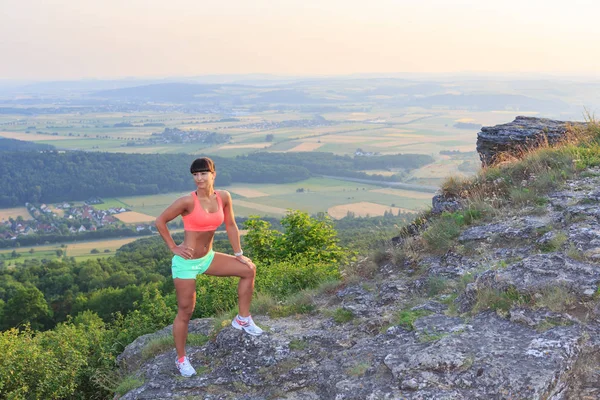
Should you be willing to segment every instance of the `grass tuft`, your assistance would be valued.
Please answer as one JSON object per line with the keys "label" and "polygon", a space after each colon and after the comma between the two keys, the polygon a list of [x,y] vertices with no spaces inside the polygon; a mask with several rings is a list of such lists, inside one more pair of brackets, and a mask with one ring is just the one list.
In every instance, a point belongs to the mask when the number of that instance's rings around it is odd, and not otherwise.
{"label": "grass tuft", "polygon": [[116,394],[122,396],[131,391],[143,385],[145,380],[136,375],[128,375],[121,380],[115,389]]}
{"label": "grass tuft", "polygon": [[[149,360],[157,355],[172,349],[174,348],[174,344],[172,336],[163,336],[153,339],[146,344],[141,353],[142,360]],[[198,334],[190,333],[187,339],[187,345],[194,346],[202,346],[208,341],[208,337],[202,334]]]}
{"label": "grass tuft", "polygon": [[407,330],[414,330],[414,322],[420,318],[431,314],[431,312],[426,310],[421,309],[415,310],[405,309],[407,310],[402,310],[398,313],[396,317],[395,324],[400,326]]}
{"label": "grass tuft", "polygon": [[473,314],[487,310],[493,310],[505,314],[510,310],[513,305],[519,305],[531,303],[531,296],[519,293],[515,288],[509,288],[504,291],[491,288],[485,288],[478,291],[476,303],[472,311]]}
{"label": "grass tuft", "polygon": [[341,307],[336,309],[333,313],[333,318],[335,322],[339,324],[346,323],[350,321],[355,317],[353,312],[350,310]]}
{"label": "grass tuft", "polygon": [[552,287],[548,287],[541,291],[541,298],[536,298],[535,305],[538,307],[545,307],[555,312],[565,312],[570,306],[576,302],[576,296],[564,286],[554,286]]}
{"label": "grass tuft", "polygon": [[568,236],[563,232],[557,232],[550,240],[545,243],[539,245],[539,250],[546,253],[553,252],[559,250],[568,239]]}

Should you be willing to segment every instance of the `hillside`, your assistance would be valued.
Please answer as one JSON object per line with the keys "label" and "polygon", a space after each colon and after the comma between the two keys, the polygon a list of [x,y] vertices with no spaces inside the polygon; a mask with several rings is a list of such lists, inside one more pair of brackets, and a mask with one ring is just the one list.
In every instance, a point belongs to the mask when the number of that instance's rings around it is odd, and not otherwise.
{"label": "hillside", "polygon": [[[600,130],[595,122],[573,131],[563,122],[564,141],[555,147],[524,151],[468,180],[450,179],[434,202],[438,214],[426,213],[391,242],[395,244],[344,269],[344,282],[302,295],[295,302],[311,305],[308,313],[277,318],[276,308],[253,311],[256,322],[268,331],[263,336],[253,337],[240,333],[218,319],[194,320],[189,331],[210,340],[196,340],[187,352],[200,374],[186,380],[177,376],[173,363],[176,356],[169,343],[170,328],[136,339],[119,358],[127,384],[120,387],[124,399],[202,398],[209,399],[493,399],[595,399],[600,397],[600,382],[596,366],[600,363],[600,304],[597,293],[600,282],[600,227],[598,210],[600,175]],[[543,126],[529,134],[537,140]]]}

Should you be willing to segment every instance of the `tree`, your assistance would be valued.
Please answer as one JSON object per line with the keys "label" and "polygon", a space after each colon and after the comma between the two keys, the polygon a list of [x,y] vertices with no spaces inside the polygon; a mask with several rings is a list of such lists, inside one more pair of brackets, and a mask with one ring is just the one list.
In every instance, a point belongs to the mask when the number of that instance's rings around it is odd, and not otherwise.
{"label": "tree", "polygon": [[274,139],[274,135],[272,134],[267,134],[265,137],[265,141],[268,142],[272,142]]}
{"label": "tree", "polygon": [[52,314],[42,292],[34,286],[19,288],[16,293],[6,304],[4,308],[4,313],[2,321],[2,329],[13,327],[27,323],[29,323],[33,329],[41,329],[45,326]]}
{"label": "tree", "polygon": [[348,251],[339,246],[336,232],[329,217],[322,214],[320,218],[312,218],[306,213],[291,209],[280,222],[285,232],[281,233],[270,229],[270,224],[256,217],[250,218],[245,224],[245,228],[249,230],[244,239],[244,244],[252,256],[263,262],[277,262],[292,259],[298,256],[307,257],[315,261],[342,263],[348,260],[349,256]]}

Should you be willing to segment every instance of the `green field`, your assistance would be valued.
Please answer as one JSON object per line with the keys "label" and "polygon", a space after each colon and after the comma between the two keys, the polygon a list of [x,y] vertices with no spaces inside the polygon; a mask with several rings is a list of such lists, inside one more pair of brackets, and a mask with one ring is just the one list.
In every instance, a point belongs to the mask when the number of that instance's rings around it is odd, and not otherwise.
{"label": "green field", "polygon": [[[57,251],[63,251],[63,257],[73,257],[78,261],[107,257],[113,255],[117,249],[126,244],[138,239],[140,237],[132,237],[121,239],[109,239],[97,241],[90,241],[64,244],[58,244],[28,247],[12,249],[0,249],[0,260],[2,260],[8,265],[19,265],[30,259],[54,259],[58,258]],[[92,249],[96,249],[100,253],[92,254]],[[12,257],[13,251],[19,255],[16,258]]]}
{"label": "green field", "polygon": [[[382,154],[415,153],[431,155],[436,159],[435,163],[410,172],[407,178],[408,182],[438,186],[446,176],[464,173],[457,168],[466,158],[459,155],[442,156],[438,153],[443,150],[458,150],[472,153],[475,149],[477,129],[457,129],[453,125],[458,121],[489,125],[505,122],[515,116],[505,112],[440,109],[424,109],[416,107],[395,108],[375,100],[371,103],[349,104],[355,111],[301,112],[301,108],[282,111],[273,110],[241,113],[237,121],[215,122],[232,116],[221,114],[188,114],[176,112],[159,112],[45,115],[21,117],[4,115],[0,117],[0,133],[11,132],[21,140],[32,140],[66,149],[136,153],[183,153],[199,155],[233,157],[259,151],[285,152],[290,150],[330,152],[340,155],[353,155],[359,147],[364,151]],[[238,215],[280,215],[280,212],[265,207],[280,209],[295,208],[313,213],[323,211],[332,206],[363,201],[418,210],[428,205],[428,201],[411,198],[399,199],[370,193],[371,186],[349,199],[344,190],[355,189],[357,185],[350,182],[309,179],[308,181],[287,185],[238,185],[239,187],[262,191],[269,196],[244,199],[250,202],[235,208]],[[231,143],[209,147],[198,144],[143,144],[137,139],[148,139],[152,133],[163,131],[164,127],[113,127],[124,122],[135,124],[158,123],[184,130],[195,129],[212,131],[232,135]],[[108,199],[97,208],[126,207],[141,213],[156,216],[183,193]],[[329,126],[272,126],[277,121],[311,120],[317,115],[335,123]],[[321,197],[311,194],[296,194],[299,187],[325,193]],[[310,89],[337,99],[340,95],[316,86]],[[273,142],[264,141],[267,134],[273,135]],[[478,162],[477,155],[467,161]],[[57,133],[60,137],[48,136],[50,132]]]}
{"label": "green field", "polygon": [[[301,182],[286,184],[237,184],[222,188],[232,192],[235,215],[245,217],[250,215],[271,216],[283,216],[286,209],[297,209],[313,214],[320,212],[326,212],[329,207],[359,202],[370,202],[387,206],[393,206],[418,211],[430,205],[430,200],[433,195],[421,192],[399,191],[399,195],[372,192],[383,187],[334,179],[320,178],[311,178]],[[153,216],[157,216],[176,199],[191,192],[194,188],[190,186],[190,192],[178,192],[155,195],[124,197],[103,199],[105,203],[96,206],[102,209],[107,209],[113,207],[125,207],[137,212]],[[304,189],[304,192],[297,192],[298,189]],[[280,211],[271,210],[274,207]]]}

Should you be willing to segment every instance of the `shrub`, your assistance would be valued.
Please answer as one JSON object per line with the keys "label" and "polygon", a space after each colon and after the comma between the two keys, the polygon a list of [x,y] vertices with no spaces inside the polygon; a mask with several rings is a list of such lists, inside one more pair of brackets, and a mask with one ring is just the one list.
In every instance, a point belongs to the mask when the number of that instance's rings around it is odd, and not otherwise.
{"label": "shrub", "polygon": [[114,367],[114,356],[107,350],[111,341],[110,332],[106,330],[102,321],[92,313],[82,315],[78,322],[59,324],[54,330],[37,333],[26,327],[20,331],[14,328],[0,333],[0,398],[35,398],[54,399],[71,398],[74,394],[85,395],[97,394],[102,391],[93,381],[93,377],[98,369]]}

